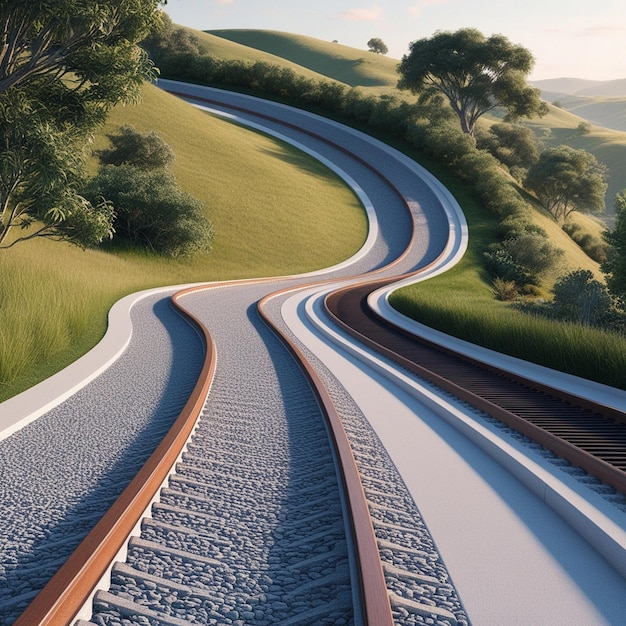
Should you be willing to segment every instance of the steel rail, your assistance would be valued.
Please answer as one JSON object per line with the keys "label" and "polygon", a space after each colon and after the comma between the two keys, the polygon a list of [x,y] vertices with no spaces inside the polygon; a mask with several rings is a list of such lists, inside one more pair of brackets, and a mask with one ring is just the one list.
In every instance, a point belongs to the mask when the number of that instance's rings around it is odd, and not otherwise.
{"label": "steel rail", "polygon": [[[429,381],[504,423],[591,474],[620,493],[626,494],[626,414],[616,409],[588,400],[484,363],[435,344],[397,327],[369,308],[366,297],[374,290],[393,282],[397,279],[384,279],[339,289],[327,295],[324,302],[326,310],[337,325],[350,335],[408,370]],[[419,346],[429,351],[428,357],[422,353],[418,360],[415,353]],[[545,417],[552,412],[558,414],[551,425]],[[560,404],[558,411],[548,405],[556,402]],[[459,368],[471,368],[467,371],[459,372]],[[564,432],[567,425],[569,432]]]}
{"label": "steel rail", "polygon": [[[191,291],[207,289],[206,285],[183,290],[171,297],[176,306],[199,329],[207,350],[202,372],[188,401],[167,435],[132,481],[108,511],[16,621],[15,626],[57,626],[71,623],[90,596],[157,493],[182,450],[200,414],[215,371],[215,348],[207,329],[177,301]],[[389,598],[369,510],[354,457],[340,419],[323,384],[298,347],[265,316],[259,303],[260,315],[284,342],[300,364],[313,389],[327,424],[330,438],[338,460],[340,474],[350,514],[349,523],[353,531],[363,617],[368,626],[390,626],[393,622]],[[283,125],[317,138],[347,154],[381,177],[400,198],[410,212],[408,202],[398,187],[366,160],[327,138],[309,130],[283,121]],[[399,263],[412,247],[410,243],[402,254],[387,265],[374,271],[371,275],[379,274]],[[212,104],[220,104],[209,99],[177,93],[181,96]],[[266,115],[250,111],[261,118],[273,119]],[[249,111],[235,105],[234,110]]]}
{"label": "steel rail", "polygon": [[367,501],[354,455],[340,417],[332,400],[320,377],[297,345],[290,339],[288,335],[275,325],[264,309],[266,303],[275,296],[291,290],[287,289],[282,292],[271,293],[259,302],[257,308],[262,319],[282,341],[300,365],[314,392],[325,419],[330,440],[333,447],[346,500],[355,556],[363,619],[365,626],[393,626],[393,619],[388,591],[384,576],[379,550]]}
{"label": "steel rail", "polygon": [[183,309],[178,300],[187,292],[182,290],[172,297],[173,304],[196,327],[205,345],[205,360],[197,382],[183,409],[162,441],[116,501],[14,623],[14,626],[58,626],[71,623],[83,606],[155,496],[183,448],[201,412],[215,372],[215,346],[206,328],[191,314]]}

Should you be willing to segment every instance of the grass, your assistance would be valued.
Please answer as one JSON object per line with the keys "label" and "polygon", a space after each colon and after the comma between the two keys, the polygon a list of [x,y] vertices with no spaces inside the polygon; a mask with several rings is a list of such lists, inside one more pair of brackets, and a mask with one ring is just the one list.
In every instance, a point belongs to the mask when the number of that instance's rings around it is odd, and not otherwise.
{"label": "grass", "polygon": [[[289,274],[329,266],[349,256],[364,242],[367,226],[361,205],[340,180],[318,163],[278,141],[214,118],[147,85],[142,105],[116,108],[94,147],[106,146],[106,134],[127,123],[143,131],[157,129],[178,155],[173,170],[182,187],[203,201],[217,234],[212,252],[188,262],[172,261],[137,252],[107,253],[95,250],[82,251],[65,244],[45,241],[27,242],[0,253],[0,401],[44,379],[74,360],[96,343],[106,328],[106,312],[115,301],[127,293],[154,286],[208,280]],[[445,275],[397,293],[421,316],[430,311],[433,327],[448,317],[449,332],[465,327],[471,341],[486,329],[500,327],[506,341],[519,334],[521,343],[535,343],[538,350],[557,337],[553,351],[571,345],[569,362],[590,361],[592,371],[624,372],[624,345],[616,343],[617,356],[608,358],[612,349],[599,334],[582,341],[578,328],[570,329],[566,337],[554,328],[539,331],[536,319],[524,318],[492,297],[488,278],[479,271],[483,249],[494,239],[495,223],[444,172],[430,163],[425,163],[457,196],[470,222],[470,248],[461,263]],[[337,44],[291,34],[268,31],[193,31],[207,51],[218,58],[276,63],[309,77],[330,78],[373,92],[407,96],[395,88],[397,60]],[[609,166],[611,176],[607,203],[626,185],[626,134],[593,126],[587,135],[575,131],[582,118],[552,106],[548,117],[527,122],[546,143],[568,143],[591,151]],[[565,252],[560,272],[585,266],[600,276],[598,268],[541,210],[534,217]],[[606,367],[591,359],[593,347],[610,365]],[[544,296],[548,294],[553,275],[546,283]],[[582,356],[576,354],[579,345],[583,347]]]}
{"label": "grass", "polygon": [[[468,249],[462,260],[451,270],[424,283],[418,283],[395,291],[390,298],[391,304],[406,315],[438,330],[488,348],[549,367],[626,390],[626,338],[602,330],[585,328],[579,325],[561,323],[522,313],[511,305],[494,299],[489,278],[480,268],[480,257],[493,236],[496,221],[450,180],[449,185],[463,207],[468,223],[470,239]],[[545,282],[544,295],[548,295],[548,288],[558,274],[585,266],[599,275],[597,264],[586,257],[578,247],[572,245],[568,237],[556,226],[548,231],[551,239],[565,246],[565,254],[559,266]],[[539,213],[536,220],[545,227],[551,227],[549,219]]]}
{"label": "grass", "polygon": [[102,135],[96,138],[95,149],[107,144],[106,134],[127,123],[143,131],[157,129],[177,154],[173,171],[182,187],[203,201],[217,234],[212,251],[188,261],[177,261],[135,251],[110,253],[97,250],[82,250],[61,242],[34,240],[0,252],[0,336],[0,400],[4,400],[50,376],[86,352],[101,338],[106,328],[107,312],[113,303],[126,294],[146,288],[191,282],[289,274],[313,270],[340,262],[356,251],[366,239],[367,224],[364,210],[353,192],[332,172],[312,158],[275,139],[215,118],[147,84],[141,105],[122,107],[113,112]]}
{"label": "grass", "polygon": [[396,68],[399,61],[365,49],[361,50],[338,43],[328,42],[315,38],[283,32],[264,30],[244,30],[230,29],[208,31],[210,34],[274,56],[316,73],[354,87],[377,87],[394,88],[398,79]]}
{"label": "grass", "polygon": [[[296,34],[265,30],[245,29],[229,29],[204,32],[192,31],[204,41],[206,52],[218,58],[250,61],[263,60],[283,66],[287,66],[306,76],[331,78],[374,95],[390,93],[402,98],[413,99],[406,91],[399,91],[396,87],[398,77],[397,68],[398,60],[340,44]],[[530,126],[547,147],[563,143],[592,152],[598,160],[606,164],[609,172],[609,181],[606,197],[607,212],[611,215],[615,195],[626,187],[626,132],[604,128],[592,124],[590,133],[583,135],[576,128],[585,118],[563,109],[551,106],[549,114],[542,119],[522,120],[522,124]],[[595,98],[606,107],[609,100],[617,110],[612,112],[613,118],[626,119],[626,114],[620,100]],[[489,124],[500,120],[495,117],[484,116],[482,123]]]}

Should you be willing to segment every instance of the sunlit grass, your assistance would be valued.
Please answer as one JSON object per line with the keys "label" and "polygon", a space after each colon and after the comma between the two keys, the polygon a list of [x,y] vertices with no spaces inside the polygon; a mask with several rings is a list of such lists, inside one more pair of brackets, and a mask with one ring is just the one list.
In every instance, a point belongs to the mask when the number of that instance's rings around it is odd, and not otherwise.
{"label": "sunlit grass", "polygon": [[[342,261],[358,250],[368,233],[365,212],[354,194],[337,176],[314,159],[281,142],[213,117],[147,84],[142,105],[119,108],[111,116],[104,133],[111,133],[125,123],[144,131],[156,129],[173,148],[176,155],[174,172],[182,188],[203,201],[217,234],[212,251],[187,261],[177,261],[137,251],[84,251],[64,243],[40,240],[21,243],[0,253],[0,401],[22,391],[74,361],[98,341],[106,329],[107,313],[115,301],[129,293],[150,287],[235,278],[284,275],[322,268]],[[104,134],[96,139],[95,149],[106,146]],[[94,159],[90,171],[98,167]]]}

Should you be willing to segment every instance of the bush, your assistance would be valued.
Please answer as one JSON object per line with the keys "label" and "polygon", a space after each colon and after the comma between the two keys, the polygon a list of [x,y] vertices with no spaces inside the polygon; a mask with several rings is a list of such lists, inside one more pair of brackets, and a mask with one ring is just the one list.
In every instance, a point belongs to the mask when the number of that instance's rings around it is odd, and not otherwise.
{"label": "bush", "polygon": [[115,241],[123,240],[161,254],[177,257],[187,256],[199,251],[209,251],[213,234],[211,226],[204,215],[202,203],[177,187],[174,175],[164,169],[146,170],[130,165],[105,165],[89,184],[85,194],[87,198],[106,198],[113,206],[115,213]]}
{"label": "bush", "polygon": [[591,271],[580,269],[567,274],[558,280],[553,289],[554,296],[553,309],[555,317],[587,326],[601,326],[608,316],[612,306],[611,298],[606,287],[594,278]]}
{"label": "bush", "polygon": [[519,297],[519,293],[515,282],[511,280],[505,280],[499,277],[496,277],[493,282],[493,294],[496,299],[502,301],[513,301]]}
{"label": "bush", "polygon": [[538,285],[542,275],[554,266],[563,251],[553,246],[545,236],[537,232],[525,231],[521,235],[506,240],[501,244],[497,244],[489,251],[485,253],[485,258],[489,271],[495,276],[504,280],[513,281],[520,285]]}
{"label": "bush", "polygon": [[575,243],[592,259],[601,264],[605,262],[607,257],[608,244],[599,237],[590,233],[586,233],[580,225],[570,220],[565,223],[562,228]]}
{"label": "bush", "polygon": [[171,148],[156,131],[141,133],[131,126],[123,126],[115,133],[107,135],[113,147],[98,152],[98,157],[103,164],[118,165],[131,165],[141,169],[167,168],[174,162],[174,154]]}

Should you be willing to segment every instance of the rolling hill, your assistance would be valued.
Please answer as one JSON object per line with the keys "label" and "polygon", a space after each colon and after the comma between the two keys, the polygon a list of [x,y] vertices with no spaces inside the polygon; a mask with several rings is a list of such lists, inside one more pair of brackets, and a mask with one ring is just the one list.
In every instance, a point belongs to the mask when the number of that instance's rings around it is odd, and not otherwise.
{"label": "rolling hill", "polygon": [[370,87],[395,88],[398,77],[396,72],[397,60],[365,50],[361,50],[333,42],[328,42],[310,37],[275,31],[253,30],[213,30],[208,33],[284,60],[352,87]]}
{"label": "rolling hill", "polygon": [[[594,81],[572,78],[561,78],[547,81],[534,81],[532,85],[541,89],[543,98],[548,102],[561,101],[562,108],[551,106],[547,117],[522,122],[532,128],[544,145],[551,146],[563,143],[590,151],[608,167],[609,184],[606,196],[607,214],[612,215],[614,196],[626,187],[626,79],[615,81]],[[248,29],[230,29],[202,32],[192,31],[201,37],[209,54],[222,59],[264,60],[293,68],[305,75],[323,77],[376,94],[391,94],[410,99],[409,93],[396,89],[398,60],[366,51],[301,35],[276,31]],[[582,121],[592,123],[589,132],[582,134],[578,128]],[[498,120],[498,115],[485,119],[485,123],[492,123]]]}

